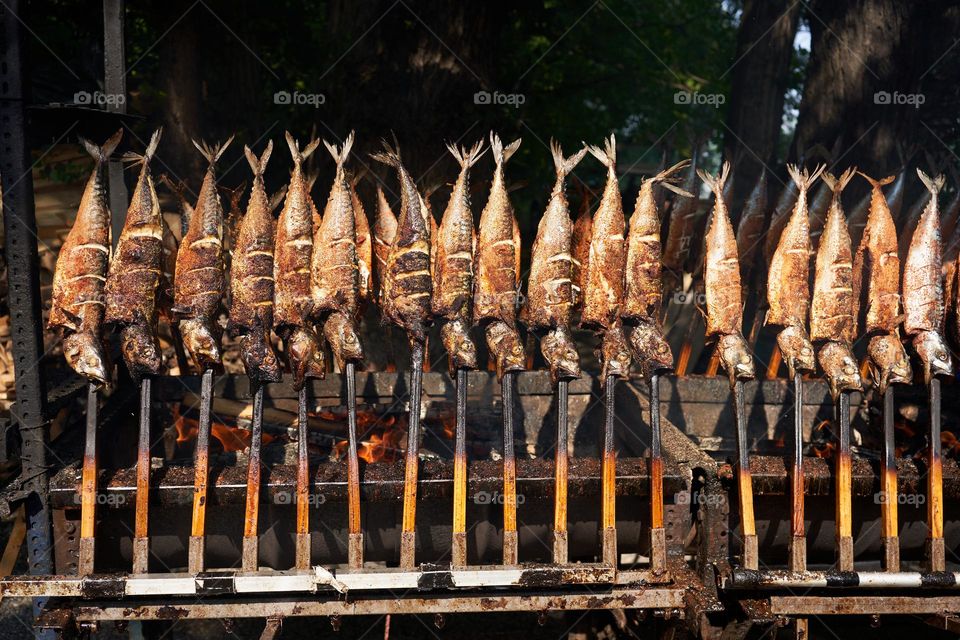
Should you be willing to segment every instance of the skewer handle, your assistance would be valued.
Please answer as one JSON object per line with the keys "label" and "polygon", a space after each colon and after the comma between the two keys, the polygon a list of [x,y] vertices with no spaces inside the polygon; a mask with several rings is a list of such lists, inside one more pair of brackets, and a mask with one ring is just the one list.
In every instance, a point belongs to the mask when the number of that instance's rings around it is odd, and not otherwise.
{"label": "skewer handle", "polygon": [[205,515],[209,469],[209,438],[210,434],[213,384],[213,370],[207,369],[202,373],[199,423],[195,456],[195,480],[191,535],[188,548],[188,568],[190,573],[195,574],[204,571],[205,531]]}
{"label": "skewer handle", "polygon": [[835,491],[836,495],[838,557],[838,570],[843,571],[854,571],[853,554],[852,521],[852,460],[850,446],[850,401],[848,392],[841,392],[837,400],[837,417],[839,437]]}
{"label": "skewer handle", "polygon": [[456,415],[454,465],[454,494],[452,551],[451,555],[453,567],[465,567],[467,563],[466,532],[467,471],[466,440],[466,417],[468,382],[466,369],[458,369],[456,373]]}
{"label": "skewer handle", "polygon": [[738,458],[737,469],[739,504],[743,543],[743,564],[746,569],[758,569],[759,562],[758,555],[758,543],[756,533],[753,500],[752,478],[749,463],[749,452],[747,442],[747,431],[744,389],[742,380],[737,380],[733,386],[737,434],[737,450]]}
{"label": "skewer handle", "polygon": [[361,526],[360,503],[360,487],[358,449],[355,362],[348,362],[345,366],[346,390],[348,414],[348,516],[349,520],[348,531],[348,562],[351,568],[361,568],[363,564],[363,536]]}
{"label": "skewer handle", "polygon": [[405,465],[403,513],[402,519],[400,565],[404,569],[413,569],[415,565],[415,556],[416,540],[415,529],[419,455],[419,435],[424,353],[424,343],[415,341],[412,345],[409,424]]}
{"label": "skewer handle", "polygon": [[929,528],[928,553],[931,571],[940,572],[945,571],[945,545],[943,535],[943,491],[941,447],[941,383],[938,378],[932,377],[929,384],[930,430],[929,454],[927,480],[928,484],[928,524]]}
{"label": "skewer handle", "polygon": [[650,475],[651,513],[651,570],[655,575],[659,575],[666,571],[667,563],[667,553],[664,523],[663,464],[661,441],[660,410],[660,375],[652,374],[649,381],[650,426],[651,430]]}
{"label": "skewer handle", "polygon": [[559,380],[557,384],[557,438],[555,452],[555,479],[554,486],[555,494],[553,536],[553,564],[566,564],[568,560],[568,533],[567,526],[568,504],[568,468],[569,464],[568,455],[568,380]]}
{"label": "skewer handle", "polygon": [[95,384],[88,383],[85,442],[81,479],[81,521],[78,560],[78,572],[81,577],[93,574],[94,570],[95,540],[95,527],[97,492],[97,461],[96,434],[98,418],[98,392]]}
{"label": "skewer handle", "polygon": [[242,546],[242,571],[256,571],[258,567],[258,529],[259,503],[261,479],[261,455],[263,411],[263,384],[252,382],[254,386],[252,423],[251,428],[251,440],[248,458],[247,489],[244,528],[244,536]]}
{"label": "skewer handle", "polygon": [[894,391],[892,386],[888,386],[883,396],[883,449],[881,462],[882,490],[881,513],[883,525],[882,539],[883,547],[883,568],[889,572],[900,572],[898,526],[898,483],[895,450],[894,407]]}
{"label": "skewer handle", "polygon": [[513,431],[514,427],[513,418],[513,372],[507,372],[502,376],[501,385],[503,412],[503,519],[504,523],[503,546],[503,564],[508,565],[516,565],[518,561],[518,542],[516,506],[516,468]]}
{"label": "skewer handle", "polygon": [[615,503],[616,495],[616,454],[614,443],[615,389],[617,378],[611,375],[605,379],[605,410],[602,471],[602,559],[605,564],[616,566],[618,557],[617,551]]}
{"label": "skewer handle", "polygon": [[791,526],[791,539],[789,553],[789,567],[791,571],[806,571],[806,550],[804,494],[803,453],[803,388],[802,377],[799,372],[795,372],[793,381],[794,401],[794,408],[792,462],[790,472],[792,513]]}
{"label": "skewer handle", "polygon": [[308,426],[307,415],[307,390],[306,385],[299,390],[298,401],[298,455],[296,497],[296,521],[295,568],[299,570],[306,570],[310,568],[311,552],[311,540],[309,520],[310,490],[309,459],[307,430]]}
{"label": "skewer handle", "polygon": [[135,513],[135,527],[133,545],[133,574],[144,574],[148,572],[149,558],[149,540],[148,536],[149,502],[151,463],[150,451],[151,447],[151,394],[152,380],[147,376],[141,381],[140,390],[140,404],[137,467],[137,483]]}

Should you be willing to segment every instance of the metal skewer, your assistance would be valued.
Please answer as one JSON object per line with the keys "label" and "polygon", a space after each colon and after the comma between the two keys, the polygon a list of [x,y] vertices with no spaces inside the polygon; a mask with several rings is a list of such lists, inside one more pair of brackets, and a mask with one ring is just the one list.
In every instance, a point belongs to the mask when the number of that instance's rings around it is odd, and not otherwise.
{"label": "metal skewer", "polygon": [[898,525],[898,494],[894,431],[894,389],[889,385],[883,394],[883,453],[881,461],[882,491],[881,514],[883,525],[882,541],[883,545],[883,568],[889,572],[900,572]]}
{"label": "metal skewer", "polygon": [[133,574],[144,574],[148,572],[149,546],[148,525],[151,460],[150,452],[151,444],[151,391],[152,381],[150,377],[144,377],[140,384],[140,406],[137,463],[137,479],[135,515],[135,524],[133,546]]}
{"label": "metal skewer", "polygon": [[733,389],[736,419],[737,437],[737,453],[738,457],[737,468],[739,507],[743,541],[743,564],[745,569],[758,569],[758,542],[756,532],[753,504],[752,478],[749,463],[745,402],[743,380],[736,380]]}
{"label": "metal skewer", "polygon": [[254,386],[252,423],[251,430],[251,440],[248,457],[247,487],[243,541],[242,546],[242,571],[256,571],[258,567],[258,534],[259,498],[261,479],[261,456],[264,389],[262,383],[250,381]]}
{"label": "metal skewer", "polygon": [[931,571],[945,571],[945,547],[943,535],[943,495],[941,445],[941,384],[938,378],[931,376],[929,384],[930,422],[929,458],[927,471],[928,493],[928,523],[929,529],[928,554]]}
{"label": "metal skewer", "polygon": [[602,468],[602,512],[601,516],[602,524],[602,559],[605,564],[616,566],[618,557],[617,550],[615,505],[616,489],[616,454],[614,442],[615,388],[617,377],[609,374],[605,381],[605,409]]}
{"label": "metal skewer", "polygon": [[853,571],[852,504],[852,462],[850,446],[850,405],[849,392],[841,391],[836,401],[836,414],[839,432],[839,441],[837,461],[835,494],[836,492],[838,562],[838,570],[843,571]]}
{"label": "metal skewer", "polygon": [[791,539],[789,551],[789,570],[794,571],[806,571],[806,550],[804,504],[803,443],[803,389],[802,376],[800,372],[795,372],[793,377],[794,413],[792,457],[792,463],[790,471],[792,516],[791,523]]}
{"label": "metal skewer", "polygon": [[412,340],[411,376],[409,422],[405,463],[403,513],[402,520],[400,566],[404,569],[413,569],[415,565],[416,536],[415,531],[417,490],[419,459],[419,434],[424,352],[424,343]]}
{"label": "metal skewer", "polygon": [[568,389],[569,381],[560,379],[557,383],[557,400],[558,404],[557,419],[557,439],[555,453],[555,501],[553,535],[553,564],[566,564],[568,559],[568,533],[567,528],[568,494]]}
{"label": "metal skewer", "polygon": [[309,519],[310,490],[309,459],[307,431],[307,392],[306,384],[299,390],[298,399],[298,454],[296,496],[296,531],[295,554],[295,568],[299,570],[306,570],[310,568],[311,552],[311,541]]}
{"label": "metal skewer", "polygon": [[501,387],[503,410],[503,520],[504,524],[503,543],[503,564],[508,565],[516,565],[518,561],[518,544],[516,502],[516,468],[513,432],[514,427],[513,418],[513,372],[504,372],[501,382]]}
{"label": "metal skewer", "polygon": [[197,574],[204,571],[205,531],[205,515],[209,469],[209,444],[213,383],[213,369],[206,369],[202,373],[199,423],[195,454],[195,481],[192,520],[192,527],[188,550],[188,569],[190,573]]}
{"label": "metal skewer", "polygon": [[94,383],[88,383],[85,443],[81,480],[81,520],[78,561],[78,573],[83,577],[94,573],[96,503],[97,499],[97,464],[96,431],[98,419],[98,388]]}
{"label": "metal skewer", "polygon": [[453,519],[453,533],[451,558],[453,567],[465,567],[467,563],[466,534],[467,467],[466,444],[467,369],[458,369],[456,373],[456,417],[454,463],[454,496]]}
{"label": "metal skewer", "polygon": [[659,374],[651,373],[649,381],[650,386],[649,395],[651,438],[650,471],[651,523],[651,570],[656,576],[666,571],[667,558],[664,522],[663,463],[661,447],[660,403]]}
{"label": "metal skewer", "polygon": [[363,536],[361,527],[359,463],[358,457],[357,416],[355,374],[355,362],[347,362],[345,366],[346,390],[348,414],[348,454],[347,458],[348,470],[348,526],[349,530],[348,541],[348,563],[351,568],[361,568],[363,564]]}

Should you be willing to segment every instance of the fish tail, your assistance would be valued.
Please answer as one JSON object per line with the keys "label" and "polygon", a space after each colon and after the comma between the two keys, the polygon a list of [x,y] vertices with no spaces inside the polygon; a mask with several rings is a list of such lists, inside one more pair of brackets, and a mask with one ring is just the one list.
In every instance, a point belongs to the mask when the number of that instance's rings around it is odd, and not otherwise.
{"label": "fish tail", "polygon": [[323,142],[328,151],[336,162],[338,172],[342,170],[345,164],[354,143],[354,131],[351,131],[340,147],[332,145],[325,140]]}
{"label": "fish tail", "polygon": [[162,134],[162,126],[154,132],[148,145],[143,154],[139,154],[134,152],[128,152],[124,154],[122,158],[125,162],[129,162],[133,165],[145,165],[149,163],[155,154],[159,144],[160,138]]}
{"label": "fish tail", "polygon": [[895,180],[896,176],[894,175],[888,176],[882,179],[875,179],[869,176],[861,171],[857,171],[857,175],[858,174],[870,183],[873,188],[878,189],[881,187],[891,183]]}
{"label": "fish tail", "polygon": [[386,140],[383,138],[382,143],[384,151],[379,153],[371,154],[371,158],[377,161],[395,168],[400,168],[402,165],[399,147],[396,143],[396,140],[393,146]]}
{"label": "fish tail", "polygon": [[120,129],[104,142],[103,146],[99,146],[84,138],[79,139],[87,151],[98,163],[102,163],[106,162],[115,150],[121,140],[124,130]]}
{"label": "fish tail", "polygon": [[945,177],[942,173],[935,178],[929,176],[919,168],[917,168],[917,173],[920,179],[931,194],[936,196],[943,187],[945,183]]}
{"label": "fish tail", "polygon": [[[666,169],[649,179],[652,183],[659,183],[664,187],[678,195],[691,198],[695,195],[673,184],[673,180],[676,178],[675,174],[681,170],[690,166],[692,160],[687,159],[681,161]],[[726,174],[723,174],[721,179],[726,180]]]}
{"label": "fish tail", "polygon": [[697,169],[697,173],[701,179],[711,190],[717,197],[722,197],[723,189],[730,172],[730,161],[725,161],[722,166],[720,171],[717,175],[713,175],[702,169]]}
{"label": "fish tail", "polygon": [[273,149],[273,141],[269,140],[262,155],[258,158],[248,145],[244,147],[244,152],[250,166],[255,176],[262,178]]}
{"label": "fish tail", "polygon": [[562,178],[569,174],[582,159],[587,151],[586,147],[581,148],[578,152],[569,157],[565,158],[560,145],[557,141],[551,139],[551,150],[556,172],[558,178]]}
{"label": "fish tail", "polygon": [[285,137],[295,165],[300,165],[313,153],[320,143],[320,139],[313,139],[302,151],[299,147],[299,144],[289,131],[286,131]]}
{"label": "fish tail", "polygon": [[602,149],[594,145],[588,145],[584,142],[585,147],[589,152],[593,156],[608,168],[613,168],[616,164],[616,147],[615,134],[611,133],[610,137],[604,141],[604,148]]}
{"label": "fish tail", "polygon": [[856,172],[856,167],[851,167],[846,170],[838,177],[835,176],[829,172],[824,171],[822,175],[822,179],[835,194],[840,194],[855,174]]}
{"label": "fish tail", "polygon": [[821,164],[811,173],[806,169],[801,169],[796,165],[787,164],[787,168],[788,172],[796,184],[799,191],[807,191],[816,180],[826,169],[826,165]]}
{"label": "fish tail", "polygon": [[195,140],[192,141],[194,145],[200,152],[208,162],[211,165],[215,164],[219,159],[233,140],[234,136],[232,135],[222,144],[217,143],[211,146],[204,141],[199,142]]}
{"label": "fish tail", "polygon": [[509,160],[519,147],[522,139],[519,138],[505,147],[503,145],[501,140],[497,134],[492,131],[490,135],[491,143],[491,147],[496,165],[503,165]]}
{"label": "fish tail", "polygon": [[483,148],[484,142],[481,138],[470,150],[465,147],[459,148],[451,144],[446,145],[448,149],[457,160],[461,167],[461,171],[471,168],[482,156],[486,153],[487,149]]}

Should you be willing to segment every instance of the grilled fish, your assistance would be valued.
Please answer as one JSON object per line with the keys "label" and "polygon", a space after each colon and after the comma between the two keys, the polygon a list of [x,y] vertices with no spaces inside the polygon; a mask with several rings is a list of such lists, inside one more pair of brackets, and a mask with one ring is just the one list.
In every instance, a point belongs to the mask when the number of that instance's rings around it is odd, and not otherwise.
{"label": "grilled fish", "polygon": [[823,233],[817,252],[815,280],[810,315],[810,331],[812,341],[832,340],[852,344],[855,334],[852,256],[850,239],[841,202],[841,193],[855,173],[855,168],[850,168],[837,178],[829,173],[822,174],[825,184],[834,194],[827,215]]}
{"label": "grilled fish", "polygon": [[175,182],[165,173],[160,175],[159,179],[177,199],[178,207],[181,216],[180,223],[180,237],[185,236],[189,227],[190,219],[193,213],[193,205],[186,196],[187,186],[181,181]]}
{"label": "grilled fish", "polygon": [[598,355],[601,365],[601,376],[600,381],[601,385],[605,385],[608,376],[621,377],[629,376],[632,359],[630,349],[625,330],[621,321],[617,320],[602,332],[602,340]]}
{"label": "grilled fish", "polygon": [[559,144],[551,140],[551,150],[555,166],[556,178],[546,210],[539,223],[536,237],[532,249],[527,301],[521,312],[521,319],[533,329],[569,328],[573,300],[571,284],[571,249],[573,228],[564,191],[566,177],[582,159],[587,150],[583,148],[568,158],[564,157]]}
{"label": "grilled fish", "polygon": [[560,380],[580,377],[581,373],[578,351],[567,326],[559,326],[549,330],[540,340],[541,352],[550,369],[552,379],[555,384]]}
{"label": "grilled fish", "polygon": [[486,339],[490,356],[495,362],[498,379],[502,379],[505,373],[515,371],[522,371],[525,367],[526,356],[520,336],[515,328],[500,320],[492,320],[485,328]]}
{"label": "grilled fish", "polygon": [[458,369],[477,369],[477,348],[470,334],[471,321],[469,317],[458,317],[444,323],[441,329],[441,340],[448,355],[449,367],[452,377]]}
{"label": "grilled fish", "polygon": [[607,178],[601,201],[595,217],[597,234],[593,236],[593,222],[587,214],[585,218],[589,236],[585,238],[574,237],[574,259],[577,252],[576,247],[579,242],[589,241],[587,254],[580,268],[583,305],[580,326],[603,329],[617,322],[624,291],[625,247],[625,221],[616,170],[616,139],[612,133],[603,150],[594,146],[587,147],[590,153],[607,167]]}
{"label": "grilled fish", "polygon": [[361,362],[364,358],[364,352],[357,328],[356,319],[343,312],[337,311],[332,313],[324,320],[323,327],[324,338],[331,347],[331,351],[341,373],[348,362]]}
{"label": "grilled fish", "polygon": [[434,277],[434,294],[432,300],[432,310],[434,314],[450,320],[459,318],[466,320],[472,318],[470,305],[473,295],[473,266],[476,237],[469,195],[469,171],[485,152],[482,139],[470,149],[448,145],[448,149],[461,165],[460,171],[434,242],[437,248],[437,256]]}
{"label": "grilled fish", "polygon": [[941,334],[935,331],[921,331],[913,336],[912,343],[920,359],[924,374],[924,380],[927,385],[936,376],[950,376],[953,372],[950,352]]}
{"label": "grilled fish", "polygon": [[361,302],[372,301],[373,291],[372,275],[373,271],[373,240],[366,212],[357,191],[356,186],[365,172],[359,172],[348,179],[355,218],[356,251],[358,260],[359,276],[359,297]]}
{"label": "grilled fish", "polygon": [[273,325],[274,285],[274,243],[275,231],[272,213],[265,189],[263,177],[274,145],[270,140],[259,159],[249,147],[244,147],[244,153],[254,174],[254,179],[247,209],[239,223],[234,245],[231,269],[231,282],[230,317],[227,329],[231,336],[241,336],[240,348],[241,358],[249,377],[260,382],[278,382],[282,377],[281,367],[269,336]]}
{"label": "grilled fish", "polygon": [[572,245],[572,258],[571,277],[575,308],[582,308],[584,303],[584,295],[586,274],[589,268],[589,254],[592,241],[592,217],[589,198],[584,196],[579,213],[574,223]]}
{"label": "grilled fish", "polygon": [[797,371],[814,371],[816,367],[814,348],[803,326],[794,324],[786,326],[777,334],[777,343],[783,359],[787,366],[790,379],[794,377]]}
{"label": "grilled fish", "polygon": [[[659,184],[681,196],[692,198],[692,194],[670,183],[671,176],[689,164],[690,160],[684,160],[643,181],[636,201],[634,213],[631,217],[627,240],[623,303],[620,313],[623,318],[633,321],[659,322],[663,293],[661,272],[660,220],[653,193],[654,186]],[[610,306],[614,292],[608,289],[605,293],[606,305]],[[587,289],[592,288],[594,281],[591,277]],[[732,248],[735,257],[736,249],[735,243]],[[611,231],[612,239],[616,232]],[[605,278],[612,279],[609,273]]]}
{"label": "grilled fish", "polygon": [[384,277],[391,247],[396,235],[397,219],[387,200],[382,188],[378,185],[377,190],[378,205],[373,230],[373,247],[377,295],[381,299],[383,295]]}
{"label": "grilled fish", "polygon": [[652,322],[640,321],[627,328],[629,341],[643,373],[646,378],[653,374],[672,369],[674,361],[670,347],[658,326]]}
{"label": "grilled fish", "polygon": [[769,308],[765,320],[766,324],[785,327],[790,326],[805,327],[810,306],[809,272],[809,262],[812,251],[809,230],[807,195],[809,188],[825,169],[823,165],[816,168],[812,174],[793,165],[787,165],[797,194],[793,208],[770,260],[770,266],[767,282],[767,299]]}
{"label": "grilled fish", "polygon": [[106,283],[106,321],[121,328],[121,348],[127,368],[134,380],[138,381],[144,376],[158,374],[162,363],[161,353],[156,333],[159,305],[166,307],[171,303],[169,287],[172,276],[165,276],[164,271],[169,269],[168,257],[165,253],[165,240],[172,239],[172,232],[165,238],[166,225],[163,220],[149,163],[156,151],[162,133],[158,128],[143,155],[127,154],[126,158],[141,164],[141,170]]}
{"label": "grilled fish", "polygon": [[385,319],[404,329],[412,343],[423,343],[426,337],[425,330],[430,321],[432,286],[430,267],[430,248],[431,242],[430,227],[423,200],[412,178],[402,164],[399,152],[384,142],[385,152],[371,156],[376,160],[393,167],[397,170],[401,191],[401,207],[396,234],[386,265],[384,294],[381,305]]}
{"label": "grilled fish", "polygon": [[500,320],[515,330],[517,297],[520,278],[520,242],[519,229],[505,184],[504,165],[521,145],[519,138],[504,148],[499,137],[491,132],[491,148],[496,166],[488,199],[481,214],[479,225],[475,275],[474,322]]}
{"label": "grilled fish", "polygon": [[890,384],[909,384],[912,379],[912,374],[909,359],[901,341],[898,327],[889,333],[878,333],[870,338],[867,348],[870,375],[874,385],[878,390],[880,394],[884,394]]}
{"label": "grilled fish", "polygon": [[[763,254],[765,261],[770,262],[779,244],[783,231],[791,218],[799,196],[799,191],[797,183],[791,180],[783,188],[780,193],[776,204],[771,214],[765,238]],[[809,218],[806,225],[809,226]]]}
{"label": "grilled fish", "polygon": [[862,389],[862,381],[856,360],[848,344],[835,341],[828,341],[823,343],[818,352],[817,357],[825,378],[829,386],[832,396],[835,400],[842,391],[856,391]]}
{"label": "grilled fish", "polygon": [[157,301],[157,308],[160,318],[172,325],[174,321],[172,310],[173,302],[173,286],[175,275],[176,258],[179,248],[179,244],[171,228],[162,214],[160,217],[162,229],[162,249],[163,257],[160,283]]}
{"label": "grilled fish", "polygon": [[741,278],[744,282],[744,300],[750,288],[750,276],[755,266],[757,254],[767,215],[767,193],[768,189],[766,172],[763,168],[757,182],[746,201],[737,227],[736,236],[738,251],[743,273]]}
{"label": "grilled fish", "polygon": [[[697,217],[702,214],[699,210],[699,199],[695,197],[675,201],[672,206],[666,239],[664,243],[662,263],[664,268],[676,272],[682,271],[689,255]],[[682,183],[682,189],[689,193],[693,193],[697,185],[697,161],[700,153],[695,147],[692,159]]]}
{"label": "grilled fish", "polygon": [[[863,329],[867,333],[895,331],[902,321],[900,306],[900,262],[898,254],[897,231],[887,202],[882,192],[882,187],[894,181],[893,175],[881,180],[875,180],[860,172],[862,176],[871,184],[870,205],[860,244],[854,258],[854,300],[857,310],[864,295],[867,302]],[[866,290],[862,291],[863,278],[867,279]],[[855,313],[855,320],[859,314]]]}
{"label": "grilled fish", "polygon": [[48,328],[59,330],[62,337],[64,354],[69,366],[95,384],[106,384],[109,379],[108,365],[102,341],[101,330],[105,312],[104,291],[110,257],[110,242],[111,214],[108,206],[103,175],[106,162],[121,140],[121,129],[100,147],[82,139],[85,148],[95,160],[95,166],[86,184],[76,219],[60,250],[55,270]]}

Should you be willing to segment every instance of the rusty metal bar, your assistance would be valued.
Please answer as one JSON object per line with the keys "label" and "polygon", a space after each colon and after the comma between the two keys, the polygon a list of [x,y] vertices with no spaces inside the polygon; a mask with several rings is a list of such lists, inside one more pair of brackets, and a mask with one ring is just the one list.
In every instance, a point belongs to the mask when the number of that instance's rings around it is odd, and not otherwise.
{"label": "rusty metal bar", "polygon": [[97,454],[98,390],[95,384],[89,382],[87,393],[85,445],[82,465],[81,486],[81,520],[78,556],[78,574],[82,576],[91,575],[94,571],[96,502],[97,498]]}
{"label": "rusty metal bar", "polygon": [[248,456],[246,499],[244,522],[244,535],[242,545],[242,561],[241,566],[244,571],[256,571],[258,566],[258,526],[261,474],[261,456],[263,417],[263,383],[256,382],[254,387],[251,429],[251,439]]}
{"label": "rusty metal bar", "polygon": [[211,414],[213,395],[213,371],[207,368],[202,375],[198,432],[195,447],[195,478],[191,533],[188,550],[188,565],[190,573],[196,574],[204,571],[205,533],[205,514],[207,499],[207,488],[209,476],[209,441],[211,425]]}
{"label": "rusty metal bar", "polygon": [[513,392],[513,372],[505,372],[502,377],[501,386],[503,422],[503,562],[506,566],[518,564],[518,549],[519,543],[517,530],[516,473],[516,464],[514,447]]}
{"label": "rusty metal bar", "polygon": [[567,380],[558,380],[557,385],[557,436],[555,452],[554,511],[553,538],[553,563],[558,564],[566,564],[568,560],[568,534],[567,527],[568,505],[568,476],[569,468],[568,445],[568,415],[569,389]]}
{"label": "rusty metal bar", "polygon": [[728,589],[802,589],[835,588],[892,589],[910,588],[951,589],[960,588],[960,573],[948,572],[928,572],[844,571],[813,571],[793,572],[734,569],[722,585]]}
{"label": "rusty metal bar", "polygon": [[452,535],[451,559],[453,567],[465,567],[467,563],[466,528],[467,472],[466,432],[467,394],[468,388],[467,369],[458,369],[456,373],[456,415],[453,488],[454,497]]}
{"label": "rusty metal bar", "polygon": [[602,496],[601,530],[602,542],[602,559],[604,563],[613,566],[617,565],[618,557],[616,535],[616,514],[615,510],[616,488],[616,453],[614,445],[615,391],[617,377],[610,375],[605,379],[605,404],[601,492]]}
{"label": "rusty metal bar", "polygon": [[651,570],[655,575],[665,572],[667,567],[667,558],[666,539],[664,523],[664,504],[663,481],[664,470],[661,440],[660,407],[660,376],[654,372],[650,377],[649,384],[650,423],[651,433],[650,460],[651,526]]}
{"label": "rusty metal bar", "polygon": [[139,428],[138,439],[136,485],[135,524],[133,544],[133,574],[144,574],[148,572],[149,562],[149,507],[151,460],[151,407],[152,381],[150,377],[144,377],[140,384]]}
{"label": "rusty metal bar", "polygon": [[424,343],[413,340],[411,344],[411,375],[409,417],[405,463],[404,490],[401,542],[400,567],[411,570],[415,565],[416,536],[415,531],[418,471],[419,473],[419,437],[420,415],[425,347]]}
{"label": "rusty metal bar", "polygon": [[883,558],[882,564],[885,570],[891,572],[899,572],[900,568],[899,550],[897,466],[896,461],[894,416],[894,390],[892,386],[888,386],[883,395],[882,415],[883,427],[883,442],[881,464],[881,503]]}
{"label": "rusty metal bar", "polygon": [[743,554],[743,566],[747,569],[757,569],[759,561],[758,556],[758,546],[753,505],[753,492],[747,438],[747,422],[745,405],[744,384],[742,380],[736,380],[733,389],[737,437],[737,471],[739,508],[742,532]]}
{"label": "rusty metal bar", "polygon": [[363,564],[363,536],[361,527],[359,466],[357,442],[357,412],[355,366],[355,362],[347,362],[345,366],[346,390],[346,399],[348,411],[348,453],[347,457],[348,471],[348,519],[349,523],[348,544],[348,563],[351,568],[361,568]]}
{"label": "rusty metal bar", "polygon": [[799,372],[795,372],[793,382],[794,401],[792,461],[790,472],[791,488],[791,539],[788,555],[788,568],[793,571],[804,571],[806,567],[806,551],[804,499],[803,450],[803,387],[802,376]]}
{"label": "rusty metal bar", "polygon": [[295,567],[302,570],[310,567],[310,561],[311,541],[309,519],[310,487],[308,441],[307,398],[307,390],[305,386],[299,390],[298,401],[298,451],[296,493],[296,532],[295,555]]}
{"label": "rusty metal bar", "polygon": [[850,447],[850,403],[849,392],[841,391],[837,399],[835,416],[838,424],[838,443],[835,497],[837,518],[836,531],[838,550],[838,567],[840,571],[853,571],[852,504],[852,459]]}
{"label": "rusty metal bar", "polygon": [[927,477],[928,491],[928,516],[929,536],[928,549],[929,567],[931,571],[945,571],[945,547],[943,535],[943,470],[941,452],[941,382],[937,377],[931,377],[929,385],[930,435]]}

